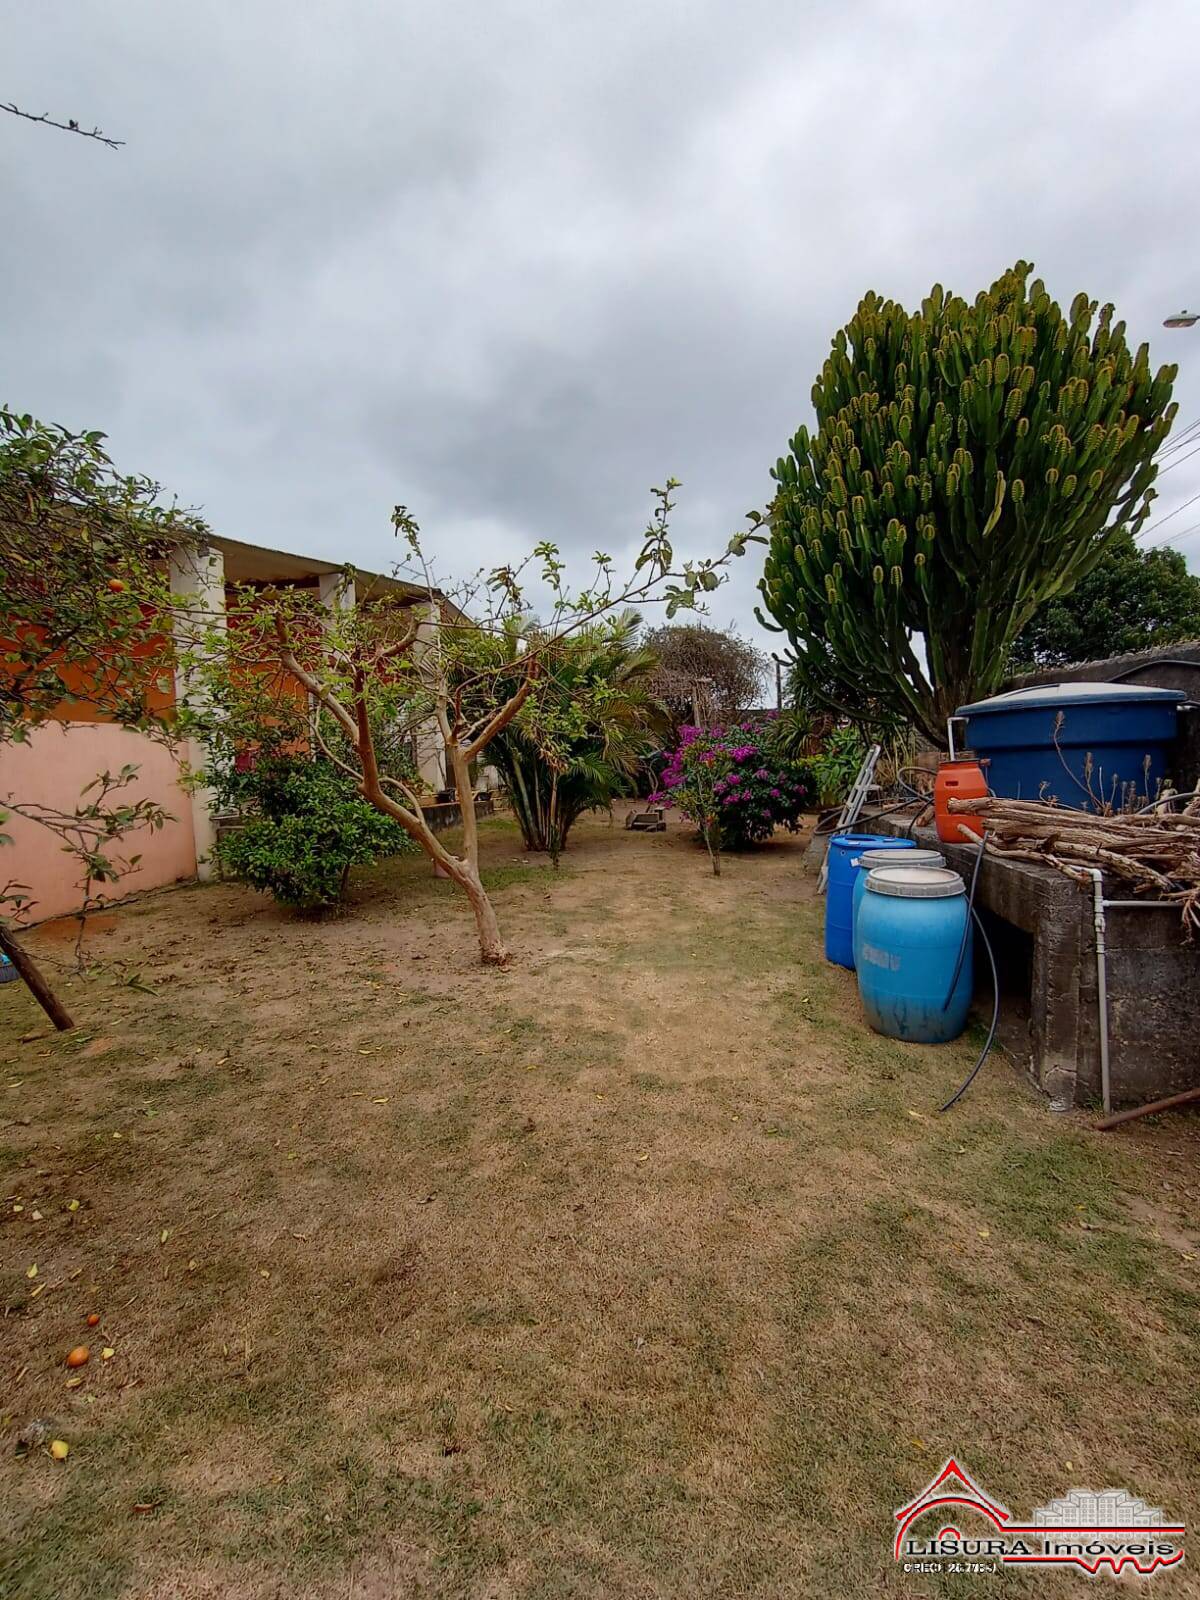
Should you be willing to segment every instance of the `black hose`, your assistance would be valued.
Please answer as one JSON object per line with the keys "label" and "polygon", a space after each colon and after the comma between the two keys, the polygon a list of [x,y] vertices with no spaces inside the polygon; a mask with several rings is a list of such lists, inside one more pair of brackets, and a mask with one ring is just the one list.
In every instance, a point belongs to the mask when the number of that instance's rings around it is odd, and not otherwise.
{"label": "black hose", "polygon": [[1000,1002],[998,971],[992,946],[978,914],[972,906],[971,913],[977,925],[989,957],[993,981],[993,1014],[987,1037],[979,1056],[967,1077],[958,1089],[938,1110],[939,1114],[948,1111],[965,1093],[981,1069],[992,1047],[998,1025]]}
{"label": "black hose", "polygon": [[896,781],[899,786],[907,791],[912,798],[926,802],[932,799],[932,791],[920,791],[903,777],[903,773],[907,771],[925,772],[923,768],[907,765],[896,769]]}
{"label": "black hose", "polygon": [[965,1092],[982,1067],[993,1044],[999,1017],[999,991],[998,972],[993,950],[982,922],[974,906],[975,894],[987,836],[986,830],[979,844],[969,886],[966,918],[954,971],[943,1005],[943,1012],[948,1008],[957,986],[966,950],[972,918],[978,928],[988,954],[993,980],[993,1012],[991,1025],[983,1049],[968,1076],[954,1095],[943,1105],[939,1107],[939,1113],[950,1109]]}
{"label": "black hose", "polygon": [[875,809],[867,816],[860,816],[853,825],[856,829],[862,824],[871,822],[892,814],[897,811],[908,808],[914,803],[910,800],[905,799],[882,809]]}
{"label": "black hose", "polygon": [[965,920],[953,974],[942,1007],[943,1013],[948,1009],[954,994],[961,971],[969,935],[977,881],[983,856],[987,834],[986,830],[979,844],[968,891],[967,909],[968,915]]}

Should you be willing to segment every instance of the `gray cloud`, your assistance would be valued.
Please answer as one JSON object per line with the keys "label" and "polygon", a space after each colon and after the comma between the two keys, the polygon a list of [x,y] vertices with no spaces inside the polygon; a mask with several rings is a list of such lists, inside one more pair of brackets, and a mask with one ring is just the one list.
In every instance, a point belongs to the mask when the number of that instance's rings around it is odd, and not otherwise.
{"label": "gray cloud", "polygon": [[[91,2],[24,12],[8,29],[0,97],[95,123],[129,142],[119,153],[2,118],[5,398],[51,419],[107,429],[121,464],[153,473],[230,535],[374,566],[390,561],[389,508],[402,499],[415,509],[447,574],[516,553],[549,536],[577,555],[628,547],[646,519],[649,487],[671,472],[683,480],[677,542],[706,552],[769,494],[768,468],[809,410],[809,389],[832,335],[868,286],[913,303],[937,280],[971,294],[1019,255],[1034,259],[1053,292],[1110,298],[1157,360],[1179,360],[1182,424],[1200,415],[1200,334],[1166,334],[1161,317],[1200,296],[1200,235],[1190,158],[1198,129],[1194,72],[1200,17],[1190,3],[944,4],[629,3],[582,9],[511,0],[391,7],[360,1],[306,9],[273,0],[177,7],[133,0],[119,8]],[[754,554],[712,608],[753,634]],[[1200,456],[1163,481],[1163,514],[1200,490]],[[1182,534],[1200,517],[1187,510],[1162,530]],[[1200,530],[1178,545],[1200,561]]]}

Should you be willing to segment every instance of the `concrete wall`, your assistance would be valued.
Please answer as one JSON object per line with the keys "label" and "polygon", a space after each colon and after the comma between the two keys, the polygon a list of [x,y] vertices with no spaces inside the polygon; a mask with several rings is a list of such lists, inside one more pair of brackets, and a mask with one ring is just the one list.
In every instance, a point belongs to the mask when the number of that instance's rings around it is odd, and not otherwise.
{"label": "concrete wall", "polygon": [[[1052,868],[1024,862],[1002,862],[989,855],[980,869],[977,903],[1032,940],[1027,1006],[1010,1004],[1002,1015],[1001,1036],[1056,1105],[1091,1105],[1101,1101],[1101,1082],[1093,890]],[[1200,946],[1185,943],[1179,909],[1172,907],[1106,911],[1109,1054],[1113,1106],[1133,1105],[1200,1085]],[[917,838],[944,853],[949,864],[968,879],[976,858],[973,847],[938,844],[934,829],[918,829]],[[976,997],[990,997],[990,977],[980,950],[976,970]],[[1124,893],[1109,879],[1105,895],[1120,899]],[[892,831],[886,818],[879,831]]]}
{"label": "concrete wall", "polygon": [[[190,795],[179,784],[178,768],[169,752],[140,733],[104,723],[49,723],[35,730],[27,744],[5,744],[0,752],[0,810],[8,794],[24,803],[42,805],[73,813],[85,787],[102,771],[116,771],[128,763],[139,766],[138,780],[120,794],[119,800],[154,799],[176,818],[159,831],[144,828],[126,836],[115,852],[120,855],[143,854],[139,869],[106,890],[114,898],[194,877],[197,864]],[[35,903],[28,915],[36,922],[75,911],[80,904],[79,859],[63,851],[57,838],[40,825],[12,816],[1,830],[13,839],[12,846],[0,846],[0,882],[12,880],[28,885]]]}
{"label": "concrete wall", "polygon": [[[1129,910],[1111,906],[1106,910],[1108,962],[1110,1064],[1113,1104],[1118,1107],[1142,1103],[1200,1085],[1200,945],[1183,943],[1178,907]],[[1098,1018],[1094,942],[1086,945],[1080,976],[1081,1042],[1077,1098],[1100,1098]],[[1107,894],[1119,898],[1123,891],[1109,883]]]}

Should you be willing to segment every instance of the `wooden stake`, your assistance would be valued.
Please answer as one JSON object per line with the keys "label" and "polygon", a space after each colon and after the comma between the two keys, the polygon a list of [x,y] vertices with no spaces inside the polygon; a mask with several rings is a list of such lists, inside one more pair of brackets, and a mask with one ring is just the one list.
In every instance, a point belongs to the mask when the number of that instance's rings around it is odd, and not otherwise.
{"label": "wooden stake", "polygon": [[43,976],[33,959],[12,936],[10,931],[0,922],[0,949],[9,959],[39,1004],[59,1031],[69,1031],[75,1027],[73,1020]]}

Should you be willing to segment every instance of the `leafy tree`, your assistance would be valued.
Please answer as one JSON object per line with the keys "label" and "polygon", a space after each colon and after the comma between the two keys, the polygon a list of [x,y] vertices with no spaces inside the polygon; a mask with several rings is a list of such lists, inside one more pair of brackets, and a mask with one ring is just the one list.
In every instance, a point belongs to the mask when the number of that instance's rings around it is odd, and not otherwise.
{"label": "leafy tree", "polygon": [[1171,396],[1174,366],[1151,374],[1146,346],[1131,354],[1112,309],[1078,295],[1066,315],[1020,261],[971,303],[935,287],[915,314],[870,292],[838,335],[813,390],[816,430],[802,426],[773,471],[778,487],[768,515],[772,535],[761,588],[767,611],[791,642],[798,674],[819,702],[859,722],[889,710],[943,745],[946,719],[963,702],[998,689],[1007,669],[1010,646],[1041,607],[1088,576],[1122,528],[1136,532],[1150,511],[1156,452],[1176,415]]}
{"label": "leafy tree", "polygon": [[[0,760],[6,747],[27,742],[36,728],[68,711],[72,717],[116,722],[171,744],[177,736],[170,709],[173,666],[170,630],[162,622],[170,601],[165,559],[169,551],[197,542],[204,528],[193,515],[159,501],[160,488],[149,479],[117,473],[103,446],[103,433],[74,433],[0,406]],[[0,809],[45,827],[80,864],[81,916],[103,901],[103,887],[136,868],[139,856],[125,851],[124,842],[136,829],[162,827],[168,816],[154,800],[128,798],[138,769],[130,766],[97,775],[71,811],[45,806],[9,789],[0,794]],[[52,1015],[53,994],[0,917],[0,943]],[[0,904],[12,915],[33,909],[28,886],[0,876]],[[59,1005],[56,1024],[71,1026]]]}
{"label": "leafy tree", "polygon": [[[735,533],[719,558],[677,562],[668,532],[675,480],[655,492],[656,505],[630,576],[620,580],[608,555],[597,552],[587,587],[570,591],[556,545],[541,543],[520,567],[500,567],[447,602],[424,555],[418,526],[406,507],[397,507],[392,521],[408,555],[396,573],[417,580],[426,598],[422,606],[394,593],[377,594],[352,609],[329,613],[310,590],[243,591],[225,616],[205,618],[194,603],[180,630],[193,638],[181,662],[189,687],[181,723],[203,736],[221,717],[221,699],[239,681],[284,679],[311,698],[342,736],[342,751],[334,750],[318,721],[312,732],[319,749],[352,778],[364,800],[396,821],[462,890],[472,907],[483,961],[500,965],[508,959],[493,906],[481,880],[472,765],[519,714],[544,677],[544,663],[563,641],[631,604],[662,599],[670,616],[719,586],[725,564],[758,535]],[[377,730],[388,726],[407,733],[435,727],[463,819],[461,853],[454,853],[426,822],[414,784],[380,770]],[[509,619],[526,615],[523,580],[531,564],[552,597],[551,614],[535,642],[522,653],[515,683],[512,662],[479,663],[474,655],[476,634],[497,632]]]}
{"label": "leafy tree", "polygon": [[646,631],[643,642],[659,659],[653,687],[657,698],[665,704],[677,726],[698,719],[724,721],[758,704],[767,670],[766,656],[732,630],[720,630],[696,621],[663,625]]}
{"label": "leafy tree", "polygon": [[215,852],[224,869],[290,908],[309,913],[325,911],[343,901],[351,867],[370,864],[386,856],[414,851],[417,847],[399,825],[362,799],[348,776],[324,758],[273,754],[244,770],[228,769],[213,786],[219,801],[251,813],[243,825],[223,835]]}
{"label": "leafy tree", "polygon": [[27,741],[34,727],[62,712],[66,703],[94,720],[115,721],[165,739],[174,737],[170,701],[174,663],[170,629],[162,624],[171,604],[165,561],[169,552],[197,542],[205,530],[193,515],[159,502],[160,487],[147,478],[119,475],[104,449],[102,432],[73,433],[0,407],[0,594],[3,600],[3,632],[0,647],[0,743]]}
{"label": "leafy tree", "polygon": [[[636,642],[641,618],[634,612],[627,612],[545,644],[536,690],[489,746],[488,759],[504,778],[510,803],[528,850],[547,851],[556,864],[576,820],[586,811],[608,805],[631,785],[645,755],[657,744],[656,733],[665,730],[666,714],[651,694],[657,665],[654,651]],[[479,632],[468,655],[472,676],[486,665],[489,694],[505,680],[491,675],[497,670],[507,673],[507,685],[515,690],[523,670],[523,655],[540,644],[541,629],[509,616],[497,632]]]}
{"label": "leafy tree", "polygon": [[1013,670],[1032,667],[1057,667],[1139,650],[1187,639],[1200,639],[1200,577],[1189,573],[1184,555],[1168,548],[1142,549],[1127,530],[1120,531],[1107,543],[1101,559],[1070,593],[1051,600],[1030,621],[1012,645]]}

